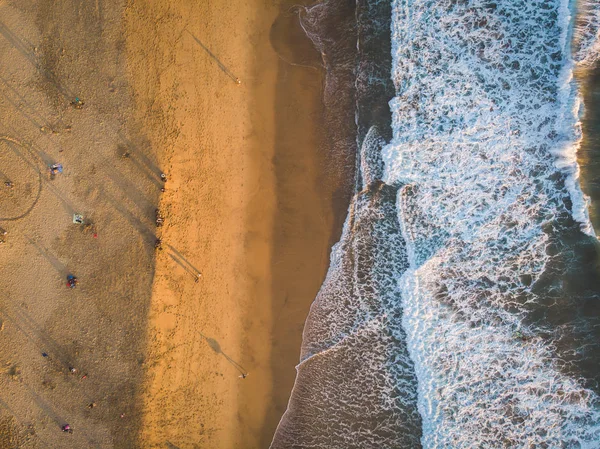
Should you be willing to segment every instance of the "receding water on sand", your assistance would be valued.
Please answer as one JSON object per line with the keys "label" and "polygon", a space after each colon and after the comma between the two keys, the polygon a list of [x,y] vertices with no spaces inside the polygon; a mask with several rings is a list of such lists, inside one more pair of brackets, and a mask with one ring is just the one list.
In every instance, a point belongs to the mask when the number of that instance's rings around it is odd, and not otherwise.
{"label": "receding water on sand", "polygon": [[580,83],[585,107],[585,112],[582,118],[583,137],[578,154],[578,160],[581,171],[581,179],[582,189],[591,198],[590,211],[590,218],[597,234],[600,229],[600,67],[597,63],[595,67],[590,67],[580,70],[577,78]]}
{"label": "receding water on sand", "polygon": [[353,187],[354,195],[340,241],[332,250],[329,273],[311,309],[304,332],[300,366],[287,411],[281,421],[272,444],[272,448],[307,447],[353,447],[359,444],[361,448],[400,447],[415,448],[419,446],[420,418],[417,409],[416,381],[405,343],[405,336],[401,324],[400,298],[394,275],[408,267],[395,207],[397,187],[382,184],[383,164],[380,151],[391,136],[390,113],[387,103],[395,93],[389,76],[391,65],[390,27],[391,7],[385,2],[362,1],[357,3],[327,1],[299,11],[301,24],[322,55],[327,74],[324,89],[326,120],[335,154],[356,155],[356,175],[349,187]]}
{"label": "receding water on sand", "polygon": [[[335,15],[337,2],[323,2],[307,10],[303,18],[310,36],[323,51],[325,65],[343,60],[352,66],[347,72],[328,70],[329,76],[352,73],[356,79],[357,187],[340,243],[333,249],[329,274],[308,316],[296,385],[271,447],[424,447],[428,448],[499,447],[594,448],[600,438],[600,334],[600,283],[597,242],[579,183],[576,153],[581,138],[579,89],[572,76],[575,65],[590,64],[597,56],[598,13],[591,2],[576,30],[572,4],[564,0],[514,2],[396,0],[391,6],[394,97],[391,103],[393,138],[388,137],[384,121],[369,118],[379,102],[387,103],[378,52],[330,56],[326,11]],[[357,41],[359,51],[385,27],[385,14],[363,23],[359,12],[357,29],[364,23],[377,24]],[[360,7],[377,9],[378,2],[364,2]],[[340,85],[341,81],[329,78],[325,88]],[[592,152],[583,140],[582,152]]]}

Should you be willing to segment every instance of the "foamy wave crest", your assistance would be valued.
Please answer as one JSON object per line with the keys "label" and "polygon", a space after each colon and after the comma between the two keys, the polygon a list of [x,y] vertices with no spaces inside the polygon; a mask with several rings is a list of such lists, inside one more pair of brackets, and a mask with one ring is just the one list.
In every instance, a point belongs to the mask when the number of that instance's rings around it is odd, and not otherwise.
{"label": "foamy wave crest", "polygon": [[392,101],[394,140],[384,151],[385,182],[404,185],[398,197],[399,217],[412,268],[401,279],[404,314],[403,322],[419,382],[419,409],[423,417],[423,444],[425,448],[508,447],[533,447],[596,448],[600,437],[600,402],[597,395],[566,369],[557,343],[559,332],[571,333],[575,323],[563,323],[560,332],[547,312],[567,307],[560,279],[548,280],[545,274],[557,257],[557,243],[566,232],[586,240],[571,220],[578,220],[581,231],[592,235],[584,197],[578,186],[575,153],[580,137],[577,93],[572,80],[570,42],[570,11],[565,0],[462,0],[396,0],[393,5],[393,75],[398,96]]}
{"label": "foamy wave crest", "polygon": [[407,273],[403,278],[402,286],[405,297],[404,324],[408,333],[409,349],[416,366],[419,383],[419,409],[424,419],[422,444],[426,448],[528,448],[532,447],[597,449],[600,433],[598,410],[599,404],[595,393],[581,386],[577,380],[563,374],[554,363],[556,355],[547,341],[521,326],[520,330],[493,317],[475,321],[467,318],[469,311],[465,303],[459,312],[432,293],[431,283],[439,284],[429,277],[433,270],[447,271],[445,264],[438,258],[433,258],[418,270]]}
{"label": "foamy wave crest", "polygon": [[574,44],[574,59],[577,63],[585,65],[590,65],[596,62],[600,57],[600,3],[596,0],[579,0],[577,3],[577,17],[575,25],[573,44]]}
{"label": "foamy wave crest", "polygon": [[409,266],[395,210],[396,188],[384,184],[378,179],[382,169],[380,154],[383,139],[373,127],[365,138],[361,153],[363,188],[353,199],[340,242],[333,247],[329,271],[307,319],[297,377],[287,410],[280,423],[271,446],[275,449],[300,448],[344,448],[359,447],[365,449],[395,448],[416,449],[420,447],[421,424],[417,406],[417,384],[403,329],[399,287],[395,277]]}

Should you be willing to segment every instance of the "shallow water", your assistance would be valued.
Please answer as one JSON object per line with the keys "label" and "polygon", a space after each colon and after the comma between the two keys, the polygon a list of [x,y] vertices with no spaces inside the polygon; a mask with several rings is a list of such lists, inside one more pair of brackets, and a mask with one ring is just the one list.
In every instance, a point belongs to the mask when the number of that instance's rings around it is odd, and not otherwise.
{"label": "shallow water", "polygon": [[[340,243],[332,251],[330,271],[307,320],[297,380],[288,409],[275,436],[273,447],[416,447],[435,448],[498,447],[597,448],[600,440],[600,277],[598,273],[598,245],[588,213],[589,199],[580,191],[576,155],[581,138],[581,96],[573,77],[574,67],[593,64],[598,58],[599,4],[582,2],[577,11],[569,1],[395,0],[391,10],[392,79],[395,87],[389,140],[386,114],[376,107],[388,94],[376,52],[368,50],[365,65],[355,61],[358,165],[357,189]],[[387,11],[381,8],[368,29],[381,38]],[[357,48],[367,49],[368,33],[362,35]],[[332,1],[313,8],[330,8]],[[380,4],[366,1],[374,11]]]}
{"label": "shallow water", "polygon": [[582,87],[582,92],[585,108],[585,113],[582,118],[583,139],[578,154],[578,160],[581,170],[581,182],[583,191],[590,197],[590,218],[597,235],[600,229],[600,66],[597,62],[595,66],[579,70],[578,79]]}

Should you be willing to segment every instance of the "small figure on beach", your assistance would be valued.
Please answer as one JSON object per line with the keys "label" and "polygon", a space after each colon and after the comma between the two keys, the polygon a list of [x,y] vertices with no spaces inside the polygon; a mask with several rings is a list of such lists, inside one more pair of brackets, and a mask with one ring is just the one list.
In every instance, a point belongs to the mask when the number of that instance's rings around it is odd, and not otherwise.
{"label": "small figure on beach", "polygon": [[5,187],[9,188],[13,188],[14,186],[14,184],[10,181],[6,181],[5,183]]}
{"label": "small figure on beach", "polygon": [[61,429],[62,431],[68,433],[73,433],[73,431],[70,425],[68,424],[66,424],[61,427]]}
{"label": "small figure on beach", "polygon": [[77,373],[77,369],[73,367],[69,367],[69,370],[71,374],[73,374]]}
{"label": "small figure on beach", "polygon": [[7,235],[8,231],[2,228],[0,228],[0,235],[4,236]]}
{"label": "small figure on beach", "polygon": [[244,379],[248,376],[249,373],[243,373],[239,376],[238,376],[239,378]]}
{"label": "small figure on beach", "polygon": [[72,106],[77,109],[82,109],[85,103],[84,102],[84,101],[77,97],[76,97],[74,101],[72,103],[71,101],[71,106]]}
{"label": "small figure on beach", "polygon": [[50,165],[50,173],[52,180],[54,176],[63,172],[63,168],[62,164],[58,163],[57,163]]}
{"label": "small figure on beach", "polygon": [[240,85],[242,82],[239,78],[236,78],[235,83],[236,81],[236,84]]}
{"label": "small figure on beach", "polygon": [[159,209],[156,209],[155,211],[156,221],[156,225],[157,227],[161,227],[164,223],[164,219],[162,215],[161,214]]}
{"label": "small figure on beach", "polygon": [[157,238],[155,241],[155,245],[154,246],[156,250],[162,250],[162,240],[161,238]]}
{"label": "small figure on beach", "polygon": [[160,178],[162,182],[166,182],[167,181],[167,177],[165,173],[161,173],[160,176]]}
{"label": "small figure on beach", "polygon": [[67,286],[72,289],[76,287],[78,283],[78,282],[77,278],[73,275],[68,275],[67,278]]}
{"label": "small figure on beach", "polygon": [[96,403],[94,402],[93,402],[89,404],[88,407],[90,409],[94,408],[96,407]]}

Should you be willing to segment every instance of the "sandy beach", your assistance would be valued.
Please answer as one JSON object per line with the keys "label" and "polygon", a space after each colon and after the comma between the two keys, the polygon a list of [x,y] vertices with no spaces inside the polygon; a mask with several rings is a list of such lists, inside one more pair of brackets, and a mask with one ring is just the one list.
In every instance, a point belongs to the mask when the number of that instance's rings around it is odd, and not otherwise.
{"label": "sandy beach", "polygon": [[600,235],[600,164],[599,160],[600,124],[600,66],[594,67],[581,68],[575,73],[582,90],[582,95],[585,107],[585,112],[582,118],[582,126],[583,136],[578,153],[578,162],[581,172],[581,188],[590,199],[589,212],[591,221],[597,235]]}
{"label": "sandy beach", "polygon": [[[267,448],[284,409],[294,380],[304,319],[327,270],[329,247],[338,238],[346,206],[342,180],[329,176],[327,144],[318,124],[322,122],[322,71],[315,67],[319,59],[286,13],[291,5],[264,1],[198,2],[187,0],[98,0],[83,4],[70,0],[12,0],[0,4],[0,113],[3,121],[0,130],[0,227],[8,231],[0,255],[0,421],[1,447],[78,448]],[[64,171],[51,178],[48,165],[61,162]],[[74,290],[65,285],[70,273],[80,281]],[[73,214],[82,214],[85,224],[73,224]],[[72,434],[60,431],[65,423],[73,428]],[[165,224],[156,228],[157,211]]]}
{"label": "sandy beach", "polygon": [[[154,205],[158,202],[161,184],[154,150],[142,153],[144,137],[134,123],[121,38],[121,11],[101,3],[74,6],[73,1],[33,2],[10,1],[0,4],[0,85],[1,142],[0,163],[3,189],[0,198],[0,226],[7,231],[0,258],[0,318],[3,324],[0,336],[2,447],[76,448],[87,447],[134,447],[141,419],[140,387],[144,377],[148,312],[154,273]],[[64,171],[52,180],[48,165],[61,162]],[[66,284],[69,273],[79,278],[79,285],[71,291]],[[131,148],[132,157],[127,161],[119,156],[120,148]],[[73,214],[82,214],[85,225],[73,224]],[[73,435],[60,430],[65,423],[73,427]]]}
{"label": "sandy beach", "polygon": [[[151,365],[144,395],[146,407],[142,436],[144,447],[159,447],[165,440],[178,447],[267,447],[287,403],[295,375],[304,318],[326,272],[330,244],[341,226],[340,216],[334,217],[331,198],[338,185],[326,179],[323,143],[316,128],[322,113],[320,100],[322,75],[316,68],[289,64],[291,45],[302,51],[292,56],[304,63],[317,60],[314,54],[306,55],[307,42],[295,42],[289,30],[272,27],[284,6],[262,1],[254,3],[234,2],[190,7],[190,2],[170,2],[168,9],[160,2],[128,11],[129,35],[139,36],[139,49],[130,46],[130,60],[142,60],[148,42],[158,43],[152,54],[161,56],[151,63],[162,76],[157,80],[152,72],[137,85],[135,101],[148,128],[157,131],[150,139],[168,150],[163,163],[170,177],[161,207],[168,218],[161,236],[167,243],[159,254],[150,315],[149,336]],[[168,17],[157,30],[150,25],[159,17]],[[286,58],[285,62],[273,49],[273,39]]]}

